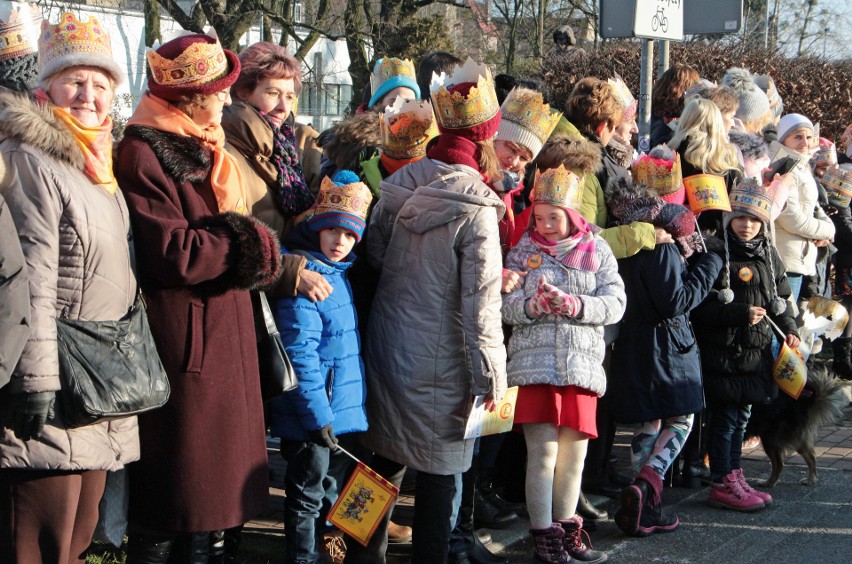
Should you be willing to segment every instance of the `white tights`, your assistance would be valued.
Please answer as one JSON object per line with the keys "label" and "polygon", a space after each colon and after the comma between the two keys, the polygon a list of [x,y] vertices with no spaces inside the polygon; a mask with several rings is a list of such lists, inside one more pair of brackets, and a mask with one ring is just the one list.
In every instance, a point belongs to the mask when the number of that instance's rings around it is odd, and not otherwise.
{"label": "white tights", "polygon": [[570,428],[557,426],[550,424],[524,424],[523,429],[526,441],[528,453],[525,488],[527,504],[532,529],[547,529],[554,521],[571,519],[575,515],[580,493],[581,478],[588,441],[586,435]]}

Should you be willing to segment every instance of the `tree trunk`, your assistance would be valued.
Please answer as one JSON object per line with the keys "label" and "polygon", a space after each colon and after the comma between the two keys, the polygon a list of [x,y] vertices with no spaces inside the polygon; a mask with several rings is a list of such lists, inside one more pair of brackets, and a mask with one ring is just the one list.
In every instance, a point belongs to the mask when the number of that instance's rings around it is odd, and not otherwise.
{"label": "tree trunk", "polygon": [[155,41],[161,41],[160,14],[160,8],[157,0],[144,0],[143,5],[143,9],[145,32],[145,44],[148,48],[152,47]]}
{"label": "tree trunk", "polygon": [[347,0],[345,12],[345,27],[347,47],[350,60],[349,72],[353,82],[353,96],[352,107],[353,111],[360,104],[362,91],[369,81],[370,70],[368,58],[362,41],[359,36],[362,21],[361,4],[360,0]]}
{"label": "tree trunk", "polygon": [[813,11],[819,0],[807,0],[806,3],[807,10],[804,17],[801,30],[800,29],[797,51],[797,56],[804,56],[804,43],[808,36],[808,30],[811,20]]}

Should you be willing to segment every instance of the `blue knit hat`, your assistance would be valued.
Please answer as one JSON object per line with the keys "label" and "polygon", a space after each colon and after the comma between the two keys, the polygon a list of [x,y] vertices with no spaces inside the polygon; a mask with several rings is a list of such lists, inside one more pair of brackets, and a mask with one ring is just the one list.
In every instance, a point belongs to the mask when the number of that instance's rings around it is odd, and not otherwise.
{"label": "blue knit hat", "polygon": [[360,241],[366,226],[366,217],[373,198],[369,188],[364,184],[354,172],[347,170],[340,170],[331,178],[327,177],[323,178],[312,215],[307,219],[310,229],[316,232],[329,228],[338,227],[352,231],[356,236],[357,241]]}
{"label": "blue knit hat", "polygon": [[406,87],[413,91],[417,100],[421,100],[420,88],[417,83],[415,70],[412,62],[406,59],[388,58],[382,58],[377,61],[371,76],[371,87],[372,95],[367,106],[371,109],[389,92],[398,87]]}

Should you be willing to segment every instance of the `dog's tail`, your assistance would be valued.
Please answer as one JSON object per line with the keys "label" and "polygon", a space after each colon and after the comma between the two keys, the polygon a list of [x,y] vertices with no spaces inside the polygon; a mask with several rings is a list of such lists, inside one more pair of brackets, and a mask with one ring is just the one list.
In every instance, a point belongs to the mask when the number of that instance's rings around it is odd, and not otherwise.
{"label": "dog's tail", "polygon": [[848,400],[844,394],[841,381],[837,378],[822,364],[816,364],[809,369],[806,391],[812,392],[812,397],[807,400],[809,404],[806,410],[805,425],[805,436],[816,436],[820,429],[826,426],[837,425],[843,420],[844,410],[848,404]]}

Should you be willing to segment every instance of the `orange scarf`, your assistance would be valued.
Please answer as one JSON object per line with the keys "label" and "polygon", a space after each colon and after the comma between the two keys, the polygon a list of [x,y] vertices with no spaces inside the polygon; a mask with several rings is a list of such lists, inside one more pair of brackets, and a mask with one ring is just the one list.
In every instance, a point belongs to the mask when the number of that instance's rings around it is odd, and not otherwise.
{"label": "orange scarf", "polygon": [[54,116],[66,126],[72,134],[85,159],[83,171],[92,182],[106,190],[110,195],[114,195],[119,187],[113,173],[112,149],[113,145],[111,119],[108,115],[101,125],[93,127],[85,126],[65,110],[53,105],[48,96],[43,90],[37,89],[34,94],[37,102],[50,108]]}
{"label": "orange scarf", "polygon": [[185,113],[165,100],[155,96],[149,92],[144,94],[141,101],[127,125],[135,125],[151,127],[160,131],[176,134],[197,139],[202,146],[210,150],[213,156],[213,163],[210,180],[217,203],[220,212],[232,211],[242,214],[248,213],[244,191],[244,182],[236,161],[225,149],[225,133],[222,127],[218,125],[202,129]]}
{"label": "orange scarf", "polygon": [[393,174],[404,166],[418,161],[424,157],[422,156],[409,159],[393,159],[382,153],[380,157],[380,160],[385,169],[389,174]]}

